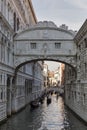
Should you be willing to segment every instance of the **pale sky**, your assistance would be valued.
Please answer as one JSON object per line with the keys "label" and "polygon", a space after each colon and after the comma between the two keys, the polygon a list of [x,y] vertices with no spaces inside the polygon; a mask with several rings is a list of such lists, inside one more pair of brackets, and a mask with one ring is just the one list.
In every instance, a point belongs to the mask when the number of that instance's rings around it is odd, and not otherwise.
{"label": "pale sky", "polygon": [[45,61],[45,62],[48,66],[48,69],[52,71],[55,71],[58,67],[60,64],[60,62],[49,61]]}
{"label": "pale sky", "polygon": [[79,30],[85,20],[86,20],[87,16],[87,0],[32,0],[33,5],[37,19],[39,20],[37,21],[53,21],[58,27],[62,24],[66,24],[69,28],[70,29],[75,30]]}

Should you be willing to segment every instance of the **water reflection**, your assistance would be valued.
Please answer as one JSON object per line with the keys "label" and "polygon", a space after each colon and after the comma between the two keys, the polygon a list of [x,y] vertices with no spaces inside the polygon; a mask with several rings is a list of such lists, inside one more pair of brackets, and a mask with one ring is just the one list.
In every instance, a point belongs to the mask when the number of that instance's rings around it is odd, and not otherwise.
{"label": "water reflection", "polygon": [[35,109],[34,110],[30,109],[30,106],[26,107],[26,109],[16,115],[14,115],[10,118],[9,118],[7,122],[1,126],[0,125],[0,130],[87,130],[87,126],[86,126],[81,122],[69,111],[65,108],[63,100],[61,97],[56,98],[56,95],[54,95],[52,96],[52,100],[51,104],[47,105],[46,100],[46,98],[43,104],[42,105],[41,104],[39,108]]}

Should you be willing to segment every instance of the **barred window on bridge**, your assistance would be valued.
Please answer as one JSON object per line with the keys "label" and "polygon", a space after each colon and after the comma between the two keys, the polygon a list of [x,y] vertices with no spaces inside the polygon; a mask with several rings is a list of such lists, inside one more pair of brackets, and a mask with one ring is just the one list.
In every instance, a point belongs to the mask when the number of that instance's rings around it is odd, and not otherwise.
{"label": "barred window on bridge", "polygon": [[60,49],[61,47],[61,43],[55,43],[55,47],[56,49]]}
{"label": "barred window on bridge", "polygon": [[31,49],[36,49],[36,43],[31,43]]}
{"label": "barred window on bridge", "polygon": [[84,39],[85,44],[85,48],[87,48],[87,38]]}

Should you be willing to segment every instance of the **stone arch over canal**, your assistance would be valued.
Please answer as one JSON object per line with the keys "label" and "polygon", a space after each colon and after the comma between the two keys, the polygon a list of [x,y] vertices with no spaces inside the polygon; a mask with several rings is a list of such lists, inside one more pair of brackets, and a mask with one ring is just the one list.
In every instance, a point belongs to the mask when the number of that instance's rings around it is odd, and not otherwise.
{"label": "stone arch over canal", "polygon": [[[75,71],[77,75],[77,77],[76,78],[74,74],[74,79],[68,80],[67,81],[65,84],[65,89],[66,93],[65,98],[65,103],[80,117],[84,120],[87,121],[87,117],[85,116],[87,112],[85,108],[85,112],[84,110],[84,104],[86,108],[86,87],[86,82],[81,82],[83,81],[79,80],[79,67],[77,61],[78,63],[78,53],[76,43],[74,41],[75,36],[76,32],[71,31],[73,30],[68,30],[68,28],[64,25],[57,27],[53,22],[49,22],[46,21],[42,22],[38,22],[36,25],[32,26],[31,26],[23,31],[17,33],[14,37],[14,66],[15,70],[13,87],[14,93],[16,89],[16,78],[17,72],[21,66],[22,66],[33,61],[47,60],[52,61],[62,62],[62,63],[70,65],[67,67],[70,69],[72,69],[68,67],[71,66]],[[13,99],[13,104],[15,104],[15,93]],[[80,108],[78,103],[80,103]],[[15,109],[14,107],[13,111],[13,113]],[[76,37],[78,35],[77,33]]]}
{"label": "stone arch over canal", "polygon": [[73,40],[75,35],[75,32],[68,30],[68,28],[64,25],[57,27],[53,22],[49,21],[50,22],[45,21],[43,22],[38,22],[36,25],[32,26],[27,29],[23,31],[18,33],[14,38],[14,49],[15,61],[14,59],[15,65],[15,71],[21,66],[31,61],[43,60],[47,60],[58,61],[69,65],[73,67],[74,69],[76,66],[76,45]]}

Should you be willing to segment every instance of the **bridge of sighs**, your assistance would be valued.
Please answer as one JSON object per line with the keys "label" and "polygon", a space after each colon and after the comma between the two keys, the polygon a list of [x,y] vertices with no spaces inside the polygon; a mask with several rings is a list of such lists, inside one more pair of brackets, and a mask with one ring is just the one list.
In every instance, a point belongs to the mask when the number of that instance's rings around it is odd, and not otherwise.
{"label": "bridge of sighs", "polygon": [[14,39],[15,57],[15,70],[16,70],[21,66],[31,61],[36,60],[49,60],[58,61],[69,65],[73,67],[74,69],[76,66],[76,62],[75,58],[76,54],[76,45],[73,40],[74,36],[75,36],[75,32],[72,31],[67,29],[68,28],[64,25],[57,27],[54,23],[49,21],[50,22],[45,21],[43,22],[39,22],[35,25],[30,27],[30,28],[23,31],[17,34]]}

